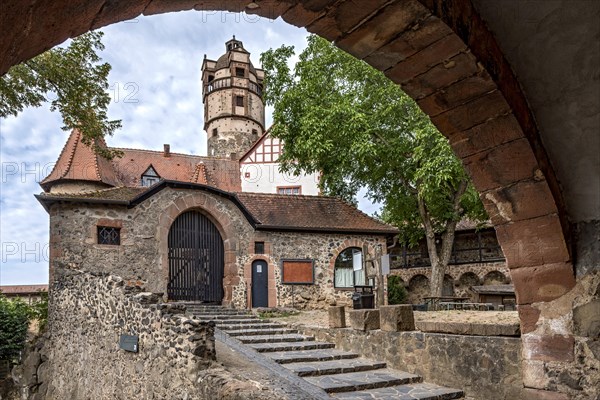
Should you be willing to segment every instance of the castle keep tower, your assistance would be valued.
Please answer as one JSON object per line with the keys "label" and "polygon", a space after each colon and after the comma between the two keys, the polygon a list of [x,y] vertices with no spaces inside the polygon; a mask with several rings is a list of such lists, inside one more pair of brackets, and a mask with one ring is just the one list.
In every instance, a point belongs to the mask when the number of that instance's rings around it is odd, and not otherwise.
{"label": "castle keep tower", "polygon": [[262,84],[264,76],[263,70],[254,68],[250,60],[250,53],[243,48],[243,43],[234,37],[226,43],[226,52],[215,61],[204,58],[202,66],[203,96],[205,129],[208,137],[208,156],[223,157],[239,159],[263,133],[265,121],[264,106],[262,98]]}

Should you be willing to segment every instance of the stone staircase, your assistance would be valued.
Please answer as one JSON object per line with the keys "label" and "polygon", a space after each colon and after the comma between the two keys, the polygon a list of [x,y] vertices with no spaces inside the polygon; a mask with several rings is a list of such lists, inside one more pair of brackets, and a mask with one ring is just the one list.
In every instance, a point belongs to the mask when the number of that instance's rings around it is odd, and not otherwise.
{"label": "stone staircase", "polygon": [[196,305],[187,305],[187,312],[201,320],[214,321],[216,329],[266,357],[311,384],[321,389],[332,397],[341,399],[414,400],[439,400],[462,399],[464,395],[462,391],[423,382],[420,376],[388,368],[385,362],[368,360],[355,353],[337,350],[333,343],[315,341],[314,337],[303,335],[283,324],[259,318],[249,312],[216,306]]}

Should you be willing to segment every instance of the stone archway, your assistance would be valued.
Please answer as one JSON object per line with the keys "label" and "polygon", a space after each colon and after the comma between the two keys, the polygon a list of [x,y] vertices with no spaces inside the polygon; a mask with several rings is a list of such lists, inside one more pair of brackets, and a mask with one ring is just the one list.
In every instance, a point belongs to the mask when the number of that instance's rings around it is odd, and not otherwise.
{"label": "stone archway", "polygon": [[[574,349],[573,338],[569,330],[544,330],[538,323],[542,304],[558,299],[572,289],[575,283],[571,254],[571,236],[560,188],[540,139],[536,124],[520,86],[499,46],[470,1],[421,0],[360,2],[323,0],[307,1],[244,0],[168,1],[139,0],[126,3],[100,0],[60,0],[52,2],[18,1],[4,1],[0,22],[0,75],[10,66],[34,56],[66,39],[96,28],[138,16],[185,10],[210,10],[243,11],[269,18],[281,17],[290,24],[303,27],[335,42],[341,48],[381,70],[416,100],[450,142],[456,154],[461,158],[479,191],[494,225],[515,285],[523,333],[530,336],[524,343],[524,357],[533,376],[544,360],[571,362]],[[565,307],[561,314],[553,318],[568,316],[572,308]]]}
{"label": "stone archway", "polygon": [[508,283],[508,278],[502,273],[498,271],[494,270],[487,273],[483,278],[483,285],[493,285],[504,284]]}
{"label": "stone archway", "polygon": [[224,259],[223,284],[223,295],[222,304],[229,305],[232,301],[234,287],[240,283],[240,279],[236,265],[236,257],[237,243],[234,227],[227,216],[220,210],[215,199],[205,193],[200,192],[196,192],[191,194],[183,195],[175,200],[171,205],[164,210],[160,217],[157,232],[157,236],[159,243],[159,254],[161,266],[163,285],[166,289],[169,278],[168,236],[173,222],[182,214],[191,210],[198,210],[208,217],[218,230],[223,241]]}
{"label": "stone archway", "polygon": [[423,296],[429,296],[430,292],[430,283],[428,277],[424,275],[419,274],[413,276],[408,282],[408,301],[413,304],[419,304],[423,303]]}

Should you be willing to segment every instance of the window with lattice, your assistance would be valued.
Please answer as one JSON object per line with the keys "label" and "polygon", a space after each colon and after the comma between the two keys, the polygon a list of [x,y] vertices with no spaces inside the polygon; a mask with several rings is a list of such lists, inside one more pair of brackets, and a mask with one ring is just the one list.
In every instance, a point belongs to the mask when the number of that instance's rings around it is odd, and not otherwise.
{"label": "window with lattice", "polygon": [[98,244],[109,245],[120,245],[120,228],[102,226],[98,226],[97,229]]}

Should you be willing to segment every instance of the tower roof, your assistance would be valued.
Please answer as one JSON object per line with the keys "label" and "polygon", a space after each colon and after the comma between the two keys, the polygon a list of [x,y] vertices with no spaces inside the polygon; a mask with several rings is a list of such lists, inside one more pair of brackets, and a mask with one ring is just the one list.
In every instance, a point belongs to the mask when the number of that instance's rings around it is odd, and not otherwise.
{"label": "tower roof", "polygon": [[[108,186],[119,186],[120,182],[110,161],[96,153],[91,146],[89,146],[82,141],[82,133],[75,128],[71,133],[52,171],[40,184],[45,191],[49,191],[52,186],[56,183],[68,181],[78,181],[102,183]],[[105,139],[96,139],[99,146],[106,147]]]}

